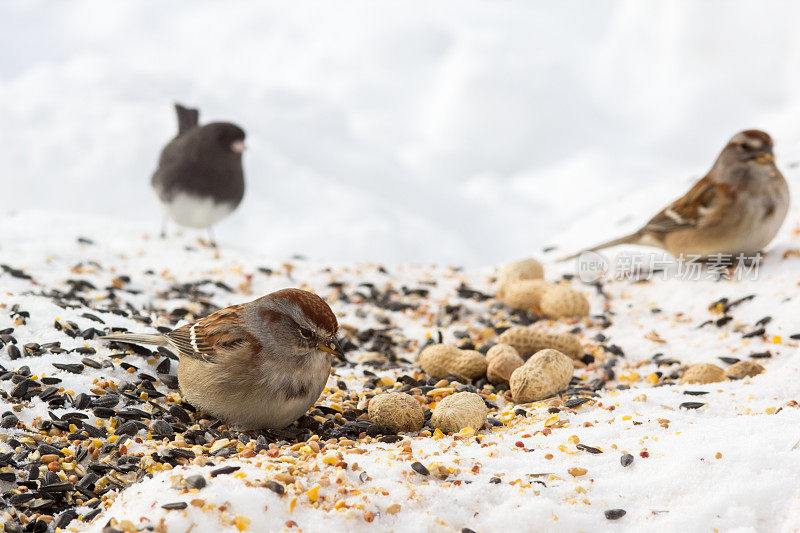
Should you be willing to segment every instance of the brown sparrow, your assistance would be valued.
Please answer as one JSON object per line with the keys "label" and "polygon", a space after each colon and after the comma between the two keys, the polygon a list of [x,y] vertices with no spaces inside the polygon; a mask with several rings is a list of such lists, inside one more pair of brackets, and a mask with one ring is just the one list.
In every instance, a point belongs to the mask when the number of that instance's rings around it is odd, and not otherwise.
{"label": "brown sparrow", "polygon": [[761,130],[746,130],[734,135],[722,151],[709,172],[682,197],[661,211],[635,233],[596,246],[586,251],[593,251],[621,244],[633,244],[659,247],[674,255],[698,255],[702,258],[717,254],[754,256],[773,239],[783,222],[789,208],[790,198],[787,182],[775,165],[772,138]]}
{"label": "brown sparrow", "polygon": [[101,340],[165,346],[177,351],[180,357],[177,372],[180,390],[186,400],[199,409],[228,423],[249,428],[283,428],[299,418],[316,402],[324,387],[330,372],[332,356],[342,356],[335,343],[339,323],[325,300],[310,292],[297,289],[285,289],[277,291],[251,302],[228,307],[164,334],[141,334],[123,333],[104,336]]}

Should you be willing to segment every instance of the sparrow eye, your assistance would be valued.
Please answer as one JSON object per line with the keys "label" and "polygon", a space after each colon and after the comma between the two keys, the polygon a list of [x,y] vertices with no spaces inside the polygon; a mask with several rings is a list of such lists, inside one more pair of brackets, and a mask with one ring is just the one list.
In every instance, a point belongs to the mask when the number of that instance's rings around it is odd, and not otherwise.
{"label": "sparrow eye", "polygon": [[310,329],[301,327],[299,330],[301,337],[308,340],[312,338],[313,334],[313,333]]}
{"label": "sparrow eye", "polygon": [[741,149],[747,152],[751,151],[753,148],[749,145],[745,143],[742,143],[740,147],[741,147]]}

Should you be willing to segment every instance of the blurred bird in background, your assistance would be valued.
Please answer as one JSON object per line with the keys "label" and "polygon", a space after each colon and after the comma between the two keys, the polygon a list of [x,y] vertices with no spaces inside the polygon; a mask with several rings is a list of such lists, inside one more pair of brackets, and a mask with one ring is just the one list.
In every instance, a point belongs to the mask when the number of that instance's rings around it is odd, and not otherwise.
{"label": "blurred bird in background", "polygon": [[[780,228],[787,214],[790,202],[790,194],[786,180],[776,166],[773,151],[773,141],[769,134],[759,130],[745,130],[734,135],[724,148],[706,176],[701,179],[682,197],[672,203],[657,214],[639,230],[629,235],[601,244],[584,251],[594,251],[622,244],[632,244],[659,247],[676,257],[682,255],[696,255],[707,259],[711,254],[754,256],[770,243]],[[574,259],[580,253],[563,259]]]}
{"label": "blurred bird in background", "polygon": [[216,122],[199,126],[199,110],[185,107],[176,103],[175,107],[178,120],[178,134],[163,149],[160,156],[158,167],[152,177],[151,185],[165,212],[161,235],[165,238],[168,217],[181,226],[208,230],[210,245],[216,247],[212,226],[233,212],[243,199],[245,185],[242,164],[245,134],[244,130],[235,124],[227,122]]}

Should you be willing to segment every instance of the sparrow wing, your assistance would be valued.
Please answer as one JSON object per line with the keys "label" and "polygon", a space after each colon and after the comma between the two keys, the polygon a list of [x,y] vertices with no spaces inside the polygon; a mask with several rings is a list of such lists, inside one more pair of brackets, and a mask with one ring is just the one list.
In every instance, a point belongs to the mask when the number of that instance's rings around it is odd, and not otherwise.
{"label": "sparrow wing", "polygon": [[180,355],[205,361],[211,363],[216,363],[224,352],[234,351],[247,343],[248,334],[241,324],[240,315],[241,305],[235,305],[216,312],[193,323],[182,326],[165,335],[173,347],[179,351]]}
{"label": "sparrow wing", "polygon": [[678,230],[694,227],[701,225],[705,214],[718,195],[716,184],[706,176],[695,184],[684,196],[674,202],[657,214],[640,230],[646,233],[668,233]]}

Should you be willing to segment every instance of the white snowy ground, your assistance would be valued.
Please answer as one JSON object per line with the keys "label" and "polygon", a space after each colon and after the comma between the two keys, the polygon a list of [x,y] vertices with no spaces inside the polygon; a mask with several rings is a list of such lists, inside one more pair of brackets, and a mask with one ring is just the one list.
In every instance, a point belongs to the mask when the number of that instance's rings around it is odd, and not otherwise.
{"label": "white snowy ground", "polygon": [[[325,452],[310,458],[312,468],[300,477],[300,492],[281,497],[262,487],[281,467],[261,457],[214,462],[241,465],[239,473],[209,479],[209,486],[194,494],[172,489],[175,480],[193,473],[209,473],[211,467],[189,466],[163,472],[122,492],[88,529],[98,531],[113,517],[139,526],[166,526],[169,531],[210,532],[224,530],[272,531],[290,527],[305,531],[338,530],[446,531],[467,528],[477,531],[710,531],[795,531],[800,529],[800,450],[791,450],[800,437],[800,352],[791,336],[799,333],[800,216],[796,207],[763,263],[756,281],[713,281],[655,280],[645,283],[608,280],[605,285],[614,324],[603,331],[590,320],[580,336],[586,350],[597,352],[594,335],[600,331],[627,354],[613,384],[631,384],[631,390],[601,392],[598,400],[555,416],[547,412],[548,402],[533,405],[532,416],[514,418],[512,405],[497,415],[507,426],[481,432],[481,444],[470,438],[411,438],[412,455],[400,455],[402,443],[377,443],[338,448],[339,458],[351,466],[344,471],[324,462]],[[215,292],[213,302],[220,306],[249,299],[285,285],[307,286],[331,300],[341,322],[361,328],[378,325],[379,314],[388,315],[407,337],[421,341],[435,329],[429,319],[439,307],[455,301],[455,288],[462,279],[478,290],[490,291],[490,269],[455,272],[446,267],[386,265],[387,273],[378,272],[376,265],[322,265],[287,259],[294,266],[288,279],[284,263],[252,251],[224,246],[220,259],[188,237],[161,242],[148,228],[127,226],[108,218],[37,213],[4,218],[0,263],[23,269],[43,287],[0,274],[3,290],[0,302],[6,309],[15,303],[32,314],[27,324],[14,330],[21,343],[54,340],[53,319],[73,319],[86,328],[95,324],[25,292],[39,288],[60,287],[77,272],[97,280],[98,288],[124,272],[132,277],[132,288],[143,291],[131,301],[145,303],[172,282],[211,278],[235,288],[233,293]],[[767,373],[751,379],[707,385],[653,387],[645,378],[658,369],[649,360],[658,351],[687,365],[702,362],[720,363],[719,356],[747,359],[750,354],[769,350],[773,357],[760,360]],[[425,281],[437,281],[425,303],[428,313],[380,312],[359,316],[358,305],[336,302],[327,282],[334,280],[414,287]],[[9,361],[3,351],[0,362],[9,369],[28,364],[34,373],[52,372],[51,361],[73,361],[74,353]],[[708,305],[724,296],[732,300],[752,294],[756,297],[732,309],[733,320],[721,327],[700,324],[720,317]],[[461,470],[446,481],[424,478],[409,470],[412,459],[431,467],[441,464]],[[80,390],[109,371],[88,368],[79,376],[59,372],[65,387]],[[63,337],[65,349],[84,344],[97,348],[101,359],[111,354],[99,341],[78,341]],[[115,315],[102,314],[109,324],[141,330],[143,325]],[[592,287],[573,282],[590,297],[594,314],[604,305]],[[763,336],[742,339],[765,316],[772,317]],[[545,277],[555,280],[572,266],[548,263]],[[170,501],[196,501],[184,511],[166,511],[160,506]],[[46,403],[19,415],[26,422],[45,414]],[[603,516],[607,509],[624,509],[628,514],[612,523]],[[596,455],[575,449],[578,441],[603,450]],[[358,386],[360,371],[343,375],[351,388]],[[625,469],[619,462],[624,451],[634,455],[634,463]],[[696,411],[678,408],[689,400],[707,404]],[[13,324],[6,312],[0,313],[0,329]],[[567,469],[585,467],[587,474],[574,478]],[[320,485],[315,504],[304,491]],[[582,238],[579,231],[563,235],[563,242]],[[256,269],[264,265],[277,271],[268,277]],[[683,390],[708,391],[704,396],[685,396]],[[446,340],[454,341],[450,332],[462,323],[444,329]],[[301,452],[285,461],[309,461]],[[78,235],[92,239],[93,245],[77,243]],[[125,378],[120,369],[111,378]],[[158,302],[178,306],[189,302]],[[496,475],[502,483],[488,483]]]}

